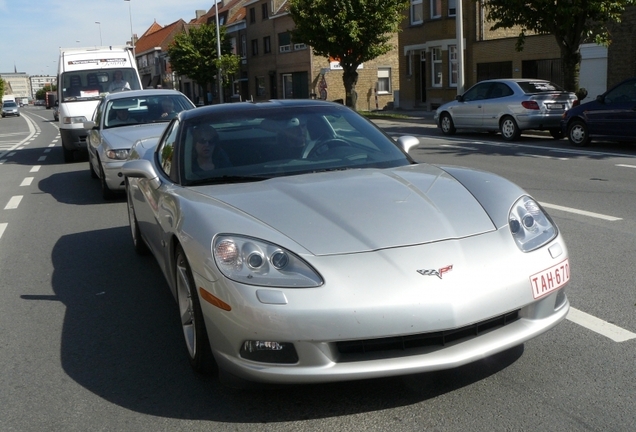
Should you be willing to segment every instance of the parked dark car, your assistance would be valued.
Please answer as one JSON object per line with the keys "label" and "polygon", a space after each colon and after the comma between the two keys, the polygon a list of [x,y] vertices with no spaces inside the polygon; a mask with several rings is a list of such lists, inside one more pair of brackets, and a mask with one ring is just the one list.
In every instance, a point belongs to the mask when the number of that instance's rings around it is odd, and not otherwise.
{"label": "parked dark car", "polygon": [[562,130],[572,145],[577,146],[586,146],[593,140],[622,141],[636,141],[636,76],[620,83],[601,95],[597,96],[595,100],[577,106],[565,112],[561,124]]}

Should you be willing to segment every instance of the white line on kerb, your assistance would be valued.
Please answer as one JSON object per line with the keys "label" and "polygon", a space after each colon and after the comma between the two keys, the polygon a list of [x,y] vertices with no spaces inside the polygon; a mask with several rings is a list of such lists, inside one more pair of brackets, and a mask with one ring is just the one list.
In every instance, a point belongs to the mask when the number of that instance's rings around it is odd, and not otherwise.
{"label": "white line on kerb", "polygon": [[622,342],[636,338],[636,334],[626,330],[576,309],[571,307],[567,315],[567,319],[590,330],[607,337],[616,342]]}
{"label": "white line on kerb", "polygon": [[19,195],[21,196],[13,196],[9,201],[5,207],[4,209],[7,210],[12,209],[16,209],[18,206],[23,197],[23,196]]}
{"label": "white line on kerb", "polygon": [[609,221],[618,221],[623,219],[621,218],[615,217],[607,215],[576,209],[547,203],[540,202],[541,205],[548,208],[581,215],[590,217],[597,218]]}
{"label": "white line on kerb", "polygon": [[8,224],[6,223],[0,223],[0,238],[1,238]]}

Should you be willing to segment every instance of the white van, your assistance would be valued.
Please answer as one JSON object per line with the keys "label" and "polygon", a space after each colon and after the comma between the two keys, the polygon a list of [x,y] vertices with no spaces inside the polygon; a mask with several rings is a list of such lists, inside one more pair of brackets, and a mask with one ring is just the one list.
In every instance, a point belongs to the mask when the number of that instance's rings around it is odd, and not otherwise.
{"label": "white van", "polygon": [[137,90],[142,88],[131,46],[112,46],[110,47],[82,48],[60,48],[58,76],[59,125],[65,162],[72,162],[76,151],[86,149],[86,139],[87,133],[82,124],[91,119],[101,96],[105,93],[126,90]]}

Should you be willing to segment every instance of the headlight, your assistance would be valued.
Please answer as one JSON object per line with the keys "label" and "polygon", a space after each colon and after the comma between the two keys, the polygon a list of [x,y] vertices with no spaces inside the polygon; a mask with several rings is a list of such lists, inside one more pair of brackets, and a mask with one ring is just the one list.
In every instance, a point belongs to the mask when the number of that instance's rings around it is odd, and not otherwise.
{"label": "headlight", "polygon": [[110,149],[105,152],[106,156],[110,159],[117,160],[125,160],[128,158],[130,150],[128,149],[124,149],[112,150]]}
{"label": "headlight", "polygon": [[263,286],[304,288],[321,286],[323,282],[318,273],[300,258],[294,254],[276,245],[264,241],[246,237],[231,235],[216,237],[211,248],[216,263],[220,271],[228,278],[237,282],[253,285]]}
{"label": "headlight", "polygon": [[524,196],[517,201],[513,206],[509,215],[509,226],[514,239],[520,249],[524,252],[528,252],[536,249],[546,244],[555,238],[557,234],[557,229],[547,214],[543,210],[538,203],[528,196]]}
{"label": "headlight", "polygon": [[64,117],[63,119],[63,123],[66,124],[70,124],[83,123],[87,121],[86,117],[82,116],[78,116],[80,117]]}

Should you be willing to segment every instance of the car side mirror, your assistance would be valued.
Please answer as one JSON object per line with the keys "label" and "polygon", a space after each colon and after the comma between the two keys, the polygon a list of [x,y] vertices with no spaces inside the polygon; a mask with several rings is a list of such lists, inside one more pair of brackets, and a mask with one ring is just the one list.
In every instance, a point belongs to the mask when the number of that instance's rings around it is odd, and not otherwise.
{"label": "car side mirror", "polygon": [[96,123],[93,121],[85,121],[87,122],[83,122],[83,126],[85,130],[91,130],[95,128],[96,128]]}
{"label": "car side mirror", "polygon": [[596,97],[596,101],[600,103],[605,103],[605,99],[603,95],[599,95]]}
{"label": "car side mirror", "polygon": [[156,189],[161,186],[161,182],[159,179],[158,174],[153,165],[150,161],[143,159],[133,159],[125,162],[122,167],[122,172],[125,177],[136,178],[143,178],[149,180],[152,187]]}
{"label": "car side mirror", "polygon": [[457,95],[455,98],[457,101],[462,102],[463,100],[463,95]]}
{"label": "car side mirror", "polygon": [[402,136],[397,139],[397,144],[405,153],[409,153],[409,151],[420,144],[420,143],[419,139],[413,136]]}

